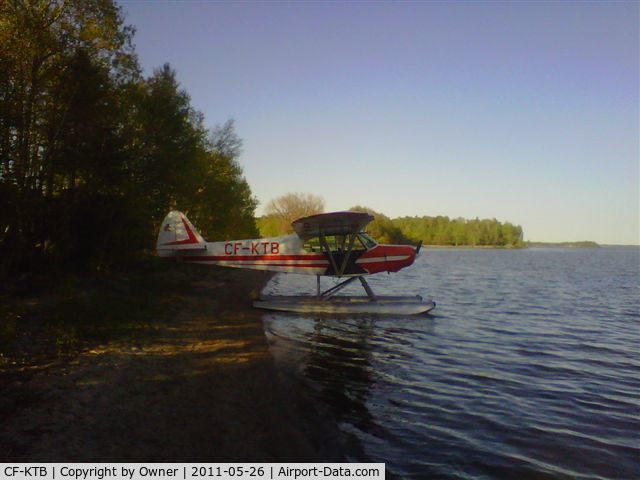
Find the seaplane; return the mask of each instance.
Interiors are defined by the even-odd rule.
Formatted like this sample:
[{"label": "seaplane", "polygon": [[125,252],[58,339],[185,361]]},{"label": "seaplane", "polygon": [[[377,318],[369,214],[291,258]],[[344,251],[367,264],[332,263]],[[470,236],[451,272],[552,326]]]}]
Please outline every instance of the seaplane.
[{"label": "seaplane", "polygon": [[[253,304],[255,308],[302,313],[339,314],[345,313],[366,314],[398,314],[405,315],[425,313],[435,308],[435,302],[418,296],[392,296],[375,294],[366,280],[366,276],[386,272],[396,272],[413,264],[420,251],[422,242],[416,246],[379,244],[365,232],[365,228],[374,218],[370,213],[347,211],[317,214],[295,220],[292,224],[294,232],[290,235],[268,238],[206,242],[185,215],[178,211],[171,211],[165,218],[159,230],[156,249],[159,257],[172,258],[182,262],[298,274],[316,275],[316,295],[281,296],[261,295]],[[367,296],[336,295],[355,280],[360,282]],[[325,291],[321,289],[320,276],[337,277],[341,281]]]}]

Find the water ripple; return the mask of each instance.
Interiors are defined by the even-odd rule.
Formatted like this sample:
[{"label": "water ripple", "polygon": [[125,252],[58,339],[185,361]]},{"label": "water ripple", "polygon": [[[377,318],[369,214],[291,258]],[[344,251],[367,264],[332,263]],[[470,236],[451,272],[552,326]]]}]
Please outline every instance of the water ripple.
[{"label": "water ripple", "polygon": [[[318,318],[284,314],[264,315],[265,330],[278,366],[308,386],[345,433],[359,439],[364,452],[346,452],[350,460],[386,462],[389,472],[401,478],[433,478],[640,479],[640,275],[639,250],[607,249],[575,251],[549,249],[514,251],[434,250],[421,257],[412,269],[394,276],[372,276],[370,283],[379,292],[402,294],[429,294],[439,303],[435,315],[418,317]],[[291,294],[314,291],[314,278],[277,275],[269,286],[271,293]],[[429,292],[418,290],[428,284]],[[348,294],[360,294],[354,287]]]}]

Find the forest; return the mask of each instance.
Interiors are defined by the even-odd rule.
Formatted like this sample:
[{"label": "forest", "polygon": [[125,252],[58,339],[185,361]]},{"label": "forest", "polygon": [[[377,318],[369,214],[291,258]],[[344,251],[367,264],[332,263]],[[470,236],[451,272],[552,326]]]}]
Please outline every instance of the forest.
[{"label": "forest", "polygon": [[96,271],[127,268],[153,249],[158,225],[171,207],[185,210],[207,239],[257,236],[254,212],[257,203],[237,161],[242,145],[231,120],[213,129],[206,128],[204,116],[191,105],[188,93],[180,87],[176,73],[167,63],[144,77],[132,43],[134,28],[125,24],[122,10],[112,0],[23,1],[0,1],[0,206],[0,273],[68,271]]},{"label": "forest", "polygon": [[501,223],[495,219],[467,219],[459,218],[451,219],[446,216],[439,216],[433,217],[423,216],[421,217],[402,217],[393,219],[392,223],[408,238],[413,241],[421,240],[428,245],[459,246],[485,246],[508,247],[524,247],[522,227],[508,222]]},{"label": "forest", "polygon": [[461,246],[524,247],[522,228],[508,222],[502,223],[494,219],[465,219],[461,218],[451,219],[446,216],[426,216],[400,217],[391,219],[385,215],[361,206],[356,206],[351,210],[366,211],[374,215],[375,219],[368,227],[368,231],[382,243],[413,244],[421,241],[426,245]]}]

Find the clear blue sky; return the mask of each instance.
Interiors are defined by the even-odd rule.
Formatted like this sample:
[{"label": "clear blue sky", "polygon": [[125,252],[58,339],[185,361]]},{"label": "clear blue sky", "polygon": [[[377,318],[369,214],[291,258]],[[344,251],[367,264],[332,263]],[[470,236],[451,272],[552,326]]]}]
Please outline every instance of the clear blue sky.
[{"label": "clear blue sky", "polygon": [[168,61],[177,71],[179,80],[211,127],[233,117],[245,149],[240,161],[261,209],[271,198],[294,190],[324,196],[328,210],[341,210],[360,203],[389,215],[447,215],[451,217],[491,217],[523,225],[528,240],[563,241],[587,239],[605,243],[639,244],[639,8],[637,2],[514,2],[280,3],[137,2],[121,2],[129,22],[137,27],[135,43],[145,74]]}]

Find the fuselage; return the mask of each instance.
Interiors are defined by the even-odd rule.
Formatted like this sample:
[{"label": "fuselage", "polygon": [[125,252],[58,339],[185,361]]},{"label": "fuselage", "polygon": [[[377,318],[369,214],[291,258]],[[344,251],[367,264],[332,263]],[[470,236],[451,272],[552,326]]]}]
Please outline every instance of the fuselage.
[{"label": "fuselage", "polygon": [[[204,242],[201,249],[183,250],[177,258],[182,262],[217,265],[230,267],[302,274],[336,276],[336,270],[342,271],[342,276],[366,275],[382,272],[395,272],[412,264],[416,256],[415,249],[410,246],[377,244],[363,234],[363,239],[347,253],[347,249],[337,246],[331,249],[331,257],[320,248],[299,238],[296,234],[278,237],[218,242]],[[159,251],[161,256],[175,256],[170,254],[164,255]]]}]

